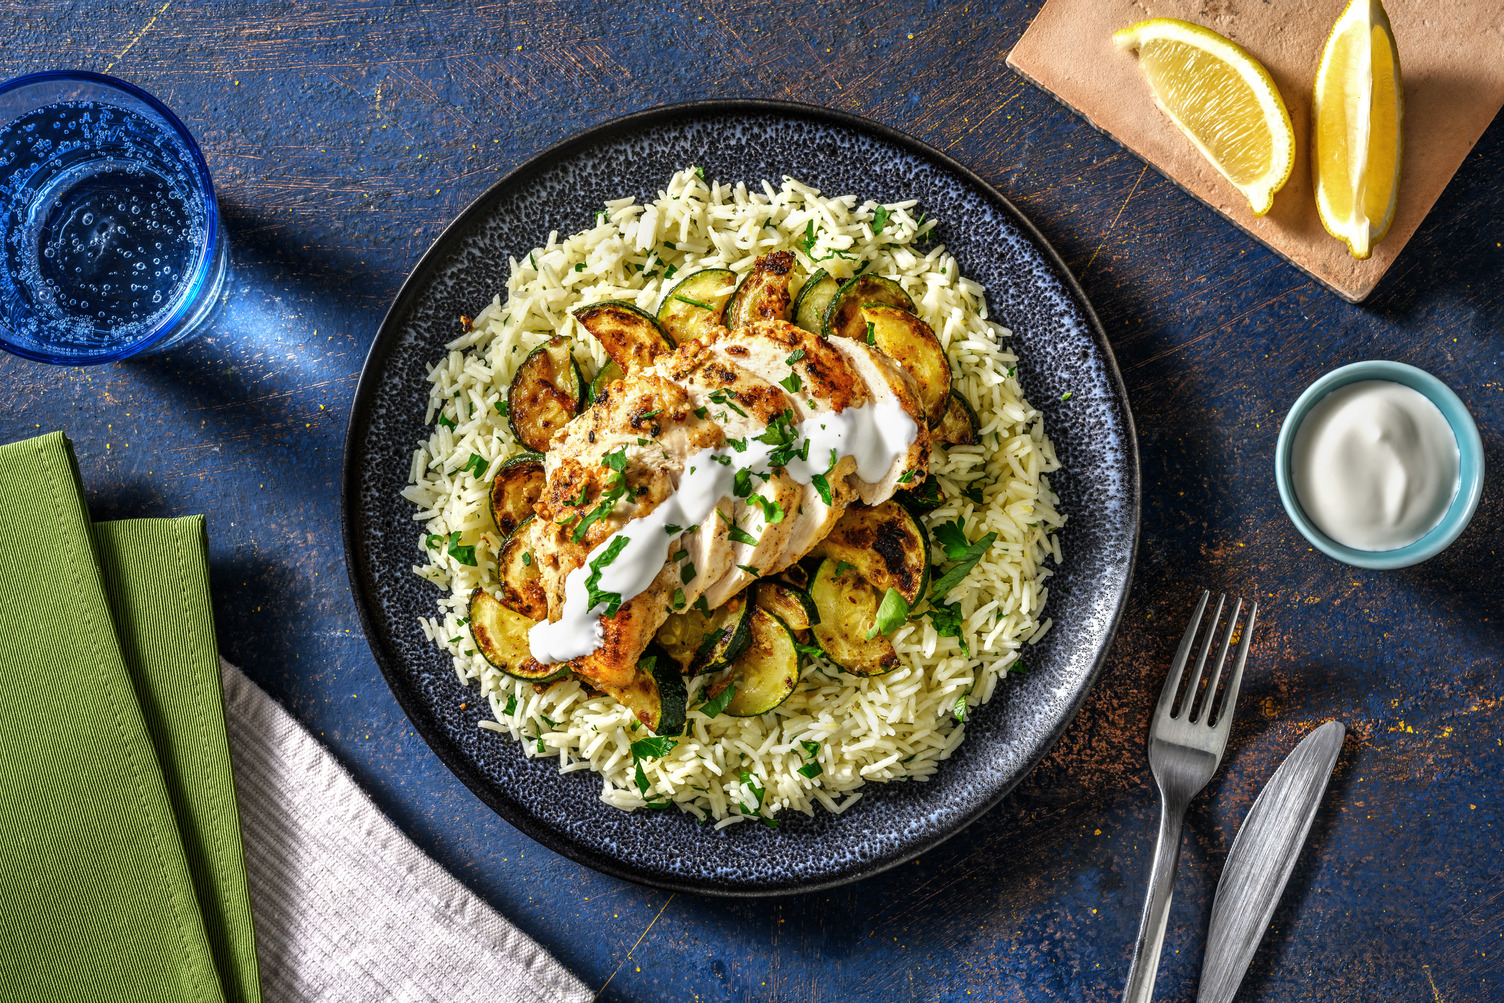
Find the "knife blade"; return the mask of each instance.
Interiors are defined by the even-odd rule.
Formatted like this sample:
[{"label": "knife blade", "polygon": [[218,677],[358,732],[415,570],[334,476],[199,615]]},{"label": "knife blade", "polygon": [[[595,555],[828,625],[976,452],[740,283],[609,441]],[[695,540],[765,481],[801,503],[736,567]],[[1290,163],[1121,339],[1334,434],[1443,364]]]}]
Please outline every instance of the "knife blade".
[{"label": "knife blade", "polygon": [[1231,1003],[1276,909],[1280,897],[1293,870],[1342,747],[1346,726],[1333,720],[1314,729],[1292,751],[1259,794],[1232,843],[1214,898],[1206,950],[1197,997],[1198,1003]]}]

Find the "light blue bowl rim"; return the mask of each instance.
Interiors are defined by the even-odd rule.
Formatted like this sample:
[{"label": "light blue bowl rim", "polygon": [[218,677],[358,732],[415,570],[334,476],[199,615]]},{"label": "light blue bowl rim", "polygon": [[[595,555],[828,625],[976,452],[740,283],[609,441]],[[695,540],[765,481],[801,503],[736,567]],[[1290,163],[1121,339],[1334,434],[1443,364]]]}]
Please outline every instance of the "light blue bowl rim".
[{"label": "light blue bowl rim", "polygon": [[177,308],[138,340],[108,352],[74,356],[58,355],[15,344],[0,326],[0,347],[19,356],[44,363],[67,365],[92,365],[121,360],[142,352],[172,332],[197,305],[205,283],[209,280],[222,239],[218,207],[211,175],[200,148],[188,128],[165,104],[148,92],[120,78],[85,70],[47,70],[25,74],[0,83],[0,94],[35,85],[59,82],[82,83],[120,92],[141,102],[158,115],[185,145],[204,197],[207,238],[190,283]]},{"label": "light blue bowl rim", "polygon": [[[1407,567],[1426,561],[1446,548],[1461,534],[1473,517],[1481,495],[1484,476],[1484,453],[1476,423],[1462,401],[1450,388],[1426,371],[1404,363],[1385,360],[1371,360],[1348,364],[1323,375],[1302,392],[1288,412],[1280,430],[1275,453],[1276,480],[1282,505],[1295,526],[1313,546],[1336,560],[1362,568],[1384,570]],[[1426,396],[1441,411],[1451,427],[1459,449],[1459,489],[1441,521],[1421,539],[1405,547],[1388,551],[1365,551],[1344,546],[1328,537],[1306,517],[1296,498],[1288,465],[1296,431],[1313,406],[1328,394],[1343,385],[1366,380],[1383,380],[1407,386]]]}]

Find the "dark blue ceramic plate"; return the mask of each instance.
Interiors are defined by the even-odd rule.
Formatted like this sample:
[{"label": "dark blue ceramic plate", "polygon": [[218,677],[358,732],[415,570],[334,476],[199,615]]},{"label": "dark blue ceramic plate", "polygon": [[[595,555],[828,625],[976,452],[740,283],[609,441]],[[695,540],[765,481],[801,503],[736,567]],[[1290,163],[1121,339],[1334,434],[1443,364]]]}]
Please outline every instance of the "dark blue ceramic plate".
[{"label": "dark blue ceramic plate", "polygon": [[[639,113],[590,129],[534,157],[488,190],[446,230],[406,281],[372,345],[357,391],[345,449],[342,522],[351,586],[371,648],[399,703],[436,754],[473,792],[511,823],[550,848],[603,872],[662,888],[726,895],[766,895],[818,889],[858,879],[906,861],[958,832],[1005,796],[1060,738],[1099,673],[1124,605],[1134,562],[1139,520],[1137,444],[1122,382],[1100,323],[1059,258],[1027,220],[993,188],[949,158],[891,129],[844,113],[775,102],[725,101],[676,106]],[[862,800],[841,816],[783,813],[779,829],[742,824],[717,833],[680,812],[622,812],[599,801],[600,780],[588,770],[560,776],[553,759],[526,759],[512,740],[477,728],[486,704],[459,684],[447,657],[425,640],[416,619],[433,611],[434,587],[409,572],[419,553],[412,506],[401,498],[415,444],[427,438],[425,363],[441,356],[461,314],[475,315],[506,284],[507,261],[544,242],[550,230],[568,233],[587,227],[604,199],[654,196],[674,170],[692,163],[728,183],[795,176],[827,193],[890,201],[913,198],[943,222],[938,233],[968,275],[986,285],[991,315],[1013,330],[1027,397],[1047,413],[1047,428],[1065,468],[1052,480],[1070,520],[1062,539],[1064,558],[1048,608],[1056,626],[1027,656],[1029,672],[1001,683],[992,702],[976,712],[958,752],[926,783],[869,785]]]}]

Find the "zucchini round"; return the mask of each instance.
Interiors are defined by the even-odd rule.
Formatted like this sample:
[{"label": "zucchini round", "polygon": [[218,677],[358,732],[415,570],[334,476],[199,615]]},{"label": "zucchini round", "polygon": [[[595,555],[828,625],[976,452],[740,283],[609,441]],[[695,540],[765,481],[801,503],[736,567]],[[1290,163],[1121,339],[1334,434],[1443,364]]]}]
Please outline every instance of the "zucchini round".
[{"label": "zucchini round", "polygon": [[698,338],[721,323],[726,303],[736,290],[737,282],[735,273],[729,269],[715,268],[697,271],[685,277],[665,295],[657,310],[657,319],[661,329],[678,344]]},{"label": "zucchini round", "polygon": [[507,539],[498,553],[498,574],[501,579],[500,588],[502,604],[534,621],[546,619],[548,615],[547,595],[542,585],[537,562],[526,546],[526,528],[531,519],[522,521]]},{"label": "zucchini round", "polygon": [[652,316],[626,301],[608,300],[575,310],[573,315],[603,347],[610,358],[627,373],[651,365],[657,357],[672,350],[674,344]]},{"label": "zucchini round", "polygon": [[935,428],[931,438],[954,445],[976,445],[979,437],[980,423],[975,411],[967,400],[954,389],[951,389],[945,411],[941,420]]},{"label": "zucchini round", "polygon": [[889,305],[910,313],[916,312],[914,302],[896,281],[878,276],[858,276],[842,284],[832,297],[822,318],[821,331],[823,336],[839,335],[858,340],[866,340],[866,323],[860,314],[863,304],[880,304]]},{"label": "zucchini round", "polygon": [[758,607],[775,615],[793,631],[807,630],[820,619],[808,591],[774,579],[763,579],[756,584],[756,603]]},{"label": "zucchini round", "polygon": [[747,650],[737,658],[718,687],[728,683],[736,686],[736,690],[724,711],[734,717],[750,717],[769,712],[784,702],[796,687],[800,675],[799,656],[789,629],[779,618],[763,609],[755,609],[750,618],[750,644]]},{"label": "zucchini round", "polygon": [[607,387],[624,378],[623,369],[614,361],[608,361],[597,373],[588,386],[588,402],[592,404],[599,399]]},{"label": "zucchini round", "polygon": [[496,527],[502,537],[510,537],[521,523],[533,516],[532,504],[540,497],[545,484],[543,465],[539,456],[528,454],[505,461],[494,477],[490,492],[490,505]]},{"label": "zucchini round", "polygon": [[611,694],[631,711],[640,722],[656,735],[677,735],[682,733],[686,722],[688,694],[683,678],[672,661],[659,651],[651,647],[638,660],[638,670],[632,682],[626,688]]},{"label": "zucchini round", "polygon": [[914,378],[929,427],[936,427],[944,417],[950,397],[951,381],[950,363],[941,344],[931,328],[915,315],[897,307],[874,303],[863,303],[856,314],[863,322],[860,337],[891,358]]},{"label": "zucchini round", "polygon": [[569,669],[568,663],[543,666],[531,656],[528,633],[534,621],[507,607],[484,590],[478,588],[472,594],[468,612],[470,629],[478,650],[490,664],[510,676],[536,682],[551,680],[564,675]]},{"label": "zucchini round", "polygon": [[842,565],[849,565],[882,596],[890,588],[896,589],[911,606],[917,605],[928,585],[930,570],[929,537],[914,515],[895,499],[870,507],[854,505],[847,508],[830,533],[811,552]]},{"label": "zucchini round", "polygon": [[655,640],[673,662],[687,675],[696,675],[726,666],[745,650],[750,641],[750,620],[753,607],[745,590],[707,614],[694,609],[670,614],[658,631]]},{"label": "zucchini round", "polygon": [[546,452],[554,433],[568,423],[582,409],[584,388],[581,374],[565,339],[555,338],[531,351],[517,370],[508,390],[509,423],[515,437],[527,448],[537,453]]},{"label": "zucchini round", "polygon": [[829,304],[840,288],[842,282],[822,269],[815,272],[803,286],[792,308],[792,315],[796,325],[812,333],[819,334],[824,316]]},{"label": "zucchini round", "polygon": [[745,277],[726,307],[724,325],[731,331],[760,320],[774,319],[788,320],[790,301],[788,273],[792,270],[795,260],[793,252],[779,251],[758,258],[749,274]]},{"label": "zucchini round", "polygon": [[876,615],[883,593],[877,591],[851,567],[838,567],[838,561],[828,557],[821,564],[814,577],[810,593],[821,620],[812,629],[816,642],[831,661],[855,675],[864,676],[881,675],[898,667],[898,658],[890,640],[878,632],[868,640],[867,633],[876,631]]}]

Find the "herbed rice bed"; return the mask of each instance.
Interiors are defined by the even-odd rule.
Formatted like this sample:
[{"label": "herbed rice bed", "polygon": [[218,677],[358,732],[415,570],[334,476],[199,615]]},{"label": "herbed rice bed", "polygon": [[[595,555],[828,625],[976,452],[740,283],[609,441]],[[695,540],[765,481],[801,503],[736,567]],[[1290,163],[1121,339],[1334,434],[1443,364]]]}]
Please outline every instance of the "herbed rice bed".
[{"label": "herbed rice bed", "polygon": [[[955,258],[926,238],[934,226],[910,201],[882,205],[847,195],[831,199],[791,178],[749,187],[706,181],[696,169],[677,172],[653,202],[617,198],[596,211],[592,228],[548,242],[511,264],[506,294],[495,298],[430,368],[429,438],[415,449],[405,497],[416,505],[422,561],[412,570],[442,589],[435,616],[420,618],[425,635],[450,654],[460,680],[477,682],[496,719],[480,725],[520,742],[527,756],[556,757],[561,772],[592,769],[601,776],[603,801],[625,810],[670,804],[720,828],[753,817],[770,822],[786,809],[813,815],[817,804],[837,814],[855,802],[868,782],[926,781],[963,740],[970,709],[989,700],[1000,680],[1023,667],[1019,650],[1049,631],[1047,559],[1058,565],[1062,525],[1047,475],[1059,467],[1041,416],[1021,395],[1007,329],[988,319],[982,286],[960,275]],[[960,518],[970,540],[995,531],[998,541],[949,598],[960,603],[963,640],[939,636],[927,617],[910,620],[893,638],[902,665],[886,675],[858,679],[815,657],[805,669],[796,692],[772,712],[755,718],[707,717],[698,711],[700,680],[690,681],[689,725],[668,754],[634,763],[630,744],[648,734],[624,707],[568,678],[543,690],[499,672],[478,654],[464,620],[473,588],[498,589],[496,554],[502,544],[487,508],[489,480],[502,462],[522,451],[499,410],[516,367],[531,349],[558,334],[568,335],[587,381],[608,357],[569,313],[579,305],[622,298],[651,313],[677,280],[700,268],[728,267],[744,275],[759,255],[793,249],[799,261],[791,291],[819,267],[843,279],[860,271],[898,279],[948,351],[957,388],[981,416],[981,446],[935,448],[932,469],[947,501],[922,519],[928,527]]]}]

